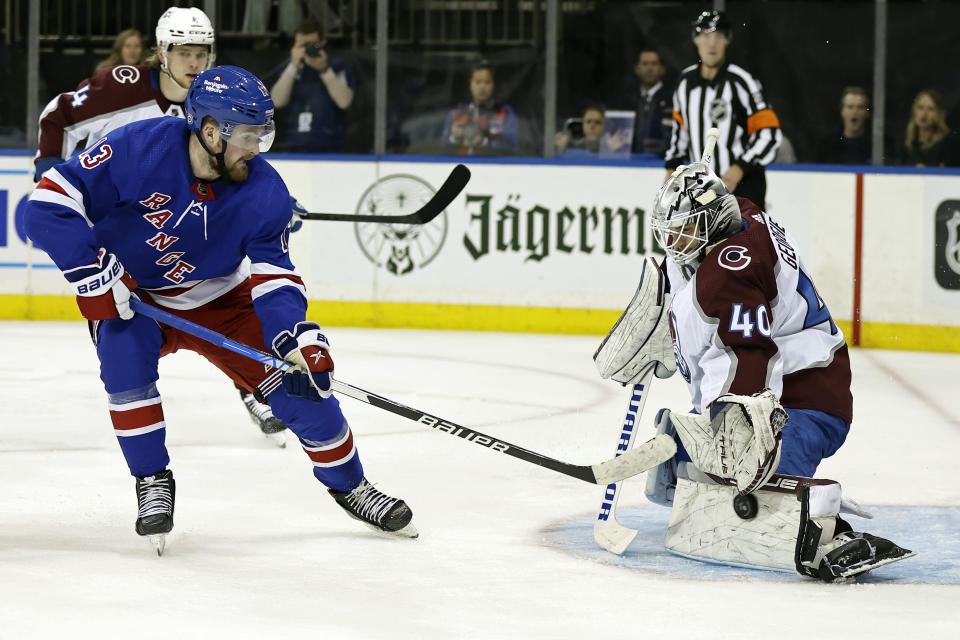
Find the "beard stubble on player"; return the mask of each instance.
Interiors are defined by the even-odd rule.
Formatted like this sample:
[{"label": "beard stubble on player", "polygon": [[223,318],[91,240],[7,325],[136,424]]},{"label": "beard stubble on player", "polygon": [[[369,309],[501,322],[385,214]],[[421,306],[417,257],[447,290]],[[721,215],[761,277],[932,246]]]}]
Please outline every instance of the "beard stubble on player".
[{"label": "beard stubble on player", "polygon": [[[243,181],[248,177],[249,169],[247,165],[247,161],[253,158],[256,154],[243,154],[230,161],[225,160],[225,164],[228,176],[232,182],[239,182]],[[216,158],[212,156],[208,156],[208,164],[210,168],[215,174],[219,173],[218,164]]]}]

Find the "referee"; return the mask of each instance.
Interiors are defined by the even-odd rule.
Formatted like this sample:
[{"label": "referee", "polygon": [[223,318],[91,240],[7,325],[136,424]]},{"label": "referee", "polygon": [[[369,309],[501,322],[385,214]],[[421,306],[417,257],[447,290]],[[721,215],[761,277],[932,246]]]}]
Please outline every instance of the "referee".
[{"label": "referee", "polygon": [[668,177],[677,166],[699,160],[702,154],[706,132],[712,127],[718,128],[721,133],[713,159],[713,169],[735,195],[747,198],[763,209],[766,191],[765,166],[772,161],[782,138],[777,116],[764,100],[760,82],[744,69],[726,61],[726,49],[732,38],[731,25],[724,12],[704,11],[693,23],[693,41],[699,53],[700,63],[683,69],[673,96],[673,124],[670,144],[664,157]]}]

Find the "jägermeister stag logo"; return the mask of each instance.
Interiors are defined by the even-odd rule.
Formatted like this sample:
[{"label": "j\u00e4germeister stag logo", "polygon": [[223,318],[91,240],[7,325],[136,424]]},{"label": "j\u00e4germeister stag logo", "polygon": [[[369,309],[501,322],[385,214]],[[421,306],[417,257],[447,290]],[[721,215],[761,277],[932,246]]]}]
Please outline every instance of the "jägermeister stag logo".
[{"label": "j\u00e4germeister stag logo", "polygon": [[[369,223],[355,223],[355,235],[364,255],[376,265],[397,276],[406,275],[429,264],[436,256],[443,245],[447,231],[447,221],[445,212],[425,225]],[[416,176],[405,174],[394,174],[382,178],[369,187],[362,196],[356,208],[356,214],[406,215],[414,212],[431,199],[436,191],[430,184]]]}]

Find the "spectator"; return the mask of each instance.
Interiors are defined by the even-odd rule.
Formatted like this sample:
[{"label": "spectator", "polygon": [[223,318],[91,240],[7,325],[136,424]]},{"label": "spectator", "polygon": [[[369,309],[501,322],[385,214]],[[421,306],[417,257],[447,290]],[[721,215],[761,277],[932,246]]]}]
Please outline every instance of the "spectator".
[{"label": "spectator", "polygon": [[294,44],[290,51],[290,62],[271,89],[272,98],[277,108],[287,108],[287,149],[296,152],[329,153],[343,153],[346,145],[347,111],[354,98],[354,76],[351,67],[341,58],[328,55],[321,25],[313,20],[306,20],[297,28]]},{"label": "spectator", "polygon": [[470,81],[471,101],[452,110],[446,117],[442,139],[447,149],[461,155],[486,154],[494,155],[516,153],[518,145],[518,121],[513,109],[508,105],[495,102],[493,98],[495,87],[494,69],[488,62],[482,62],[473,68]]},{"label": "spectator", "polygon": [[599,106],[589,106],[585,110],[581,119],[571,118],[565,124],[564,131],[558,132],[555,137],[555,147],[557,155],[563,155],[567,157],[587,157],[594,156],[599,153],[605,125],[604,109]]},{"label": "spectator", "polygon": [[870,97],[866,90],[858,86],[848,86],[843,91],[840,104],[840,115],[842,123],[840,131],[834,131],[818,139],[815,159],[816,163],[865,165],[872,163],[872,136],[868,126],[871,114]]},{"label": "spectator", "polygon": [[712,168],[722,179],[730,191],[763,207],[766,193],[765,166],[773,160],[781,138],[779,121],[775,113],[765,102],[760,82],[744,69],[726,61],[726,50],[731,38],[731,25],[723,11],[702,12],[693,24],[693,37],[701,62],[683,70],[673,96],[673,124],[670,144],[665,155],[667,178],[680,165],[700,160],[709,128],[718,127],[721,135],[714,154]]},{"label": "spectator", "polygon": [[113,43],[110,55],[96,66],[96,70],[119,65],[126,65],[135,66],[144,64],[146,51],[145,41],[142,34],[136,29],[131,28],[120,32]]},{"label": "spectator", "polygon": [[923,90],[918,93],[913,102],[910,121],[907,126],[904,146],[901,156],[901,164],[919,167],[935,167],[952,166],[957,164],[957,153],[955,137],[946,123],[946,113],[940,93],[935,90]]},{"label": "spectator", "polygon": [[659,52],[653,49],[643,49],[639,54],[634,70],[634,77],[628,85],[629,103],[636,112],[636,117],[632,147],[632,152],[653,154],[663,157],[668,143],[672,124],[671,89],[664,84],[665,67],[662,63]]}]

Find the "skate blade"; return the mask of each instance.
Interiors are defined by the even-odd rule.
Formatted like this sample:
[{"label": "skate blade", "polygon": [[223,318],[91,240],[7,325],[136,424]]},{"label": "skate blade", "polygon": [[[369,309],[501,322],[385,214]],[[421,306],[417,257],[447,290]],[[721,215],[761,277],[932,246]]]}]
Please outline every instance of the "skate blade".
[{"label": "skate blade", "polygon": [[391,537],[397,537],[415,539],[419,537],[419,532],[412,522],[397,531],[387,531],[385,530],[358,519],[362,523],[372,530],[380,534]]},{"label": "skate blade", "polygon": [[286,448],[287,440],[287,430],[283,431],[269,434],[264,434],[265,438],[274,445],[279,448]]},{"label": "skate blade", "polygon": [[869,566],[861,566],[840,574],[835,582],[846,583],[855,581],[858,578],[880,567],[915,556],[916,552],[904,549],[901,549],[902,553],[890,556],[870,563]]},{"label": "skate blade", "polygon": [[165,544],[166,534],[153,534],[147,536],[150,543],[155,550],[158,556],[162,556],[165,549]]}]

